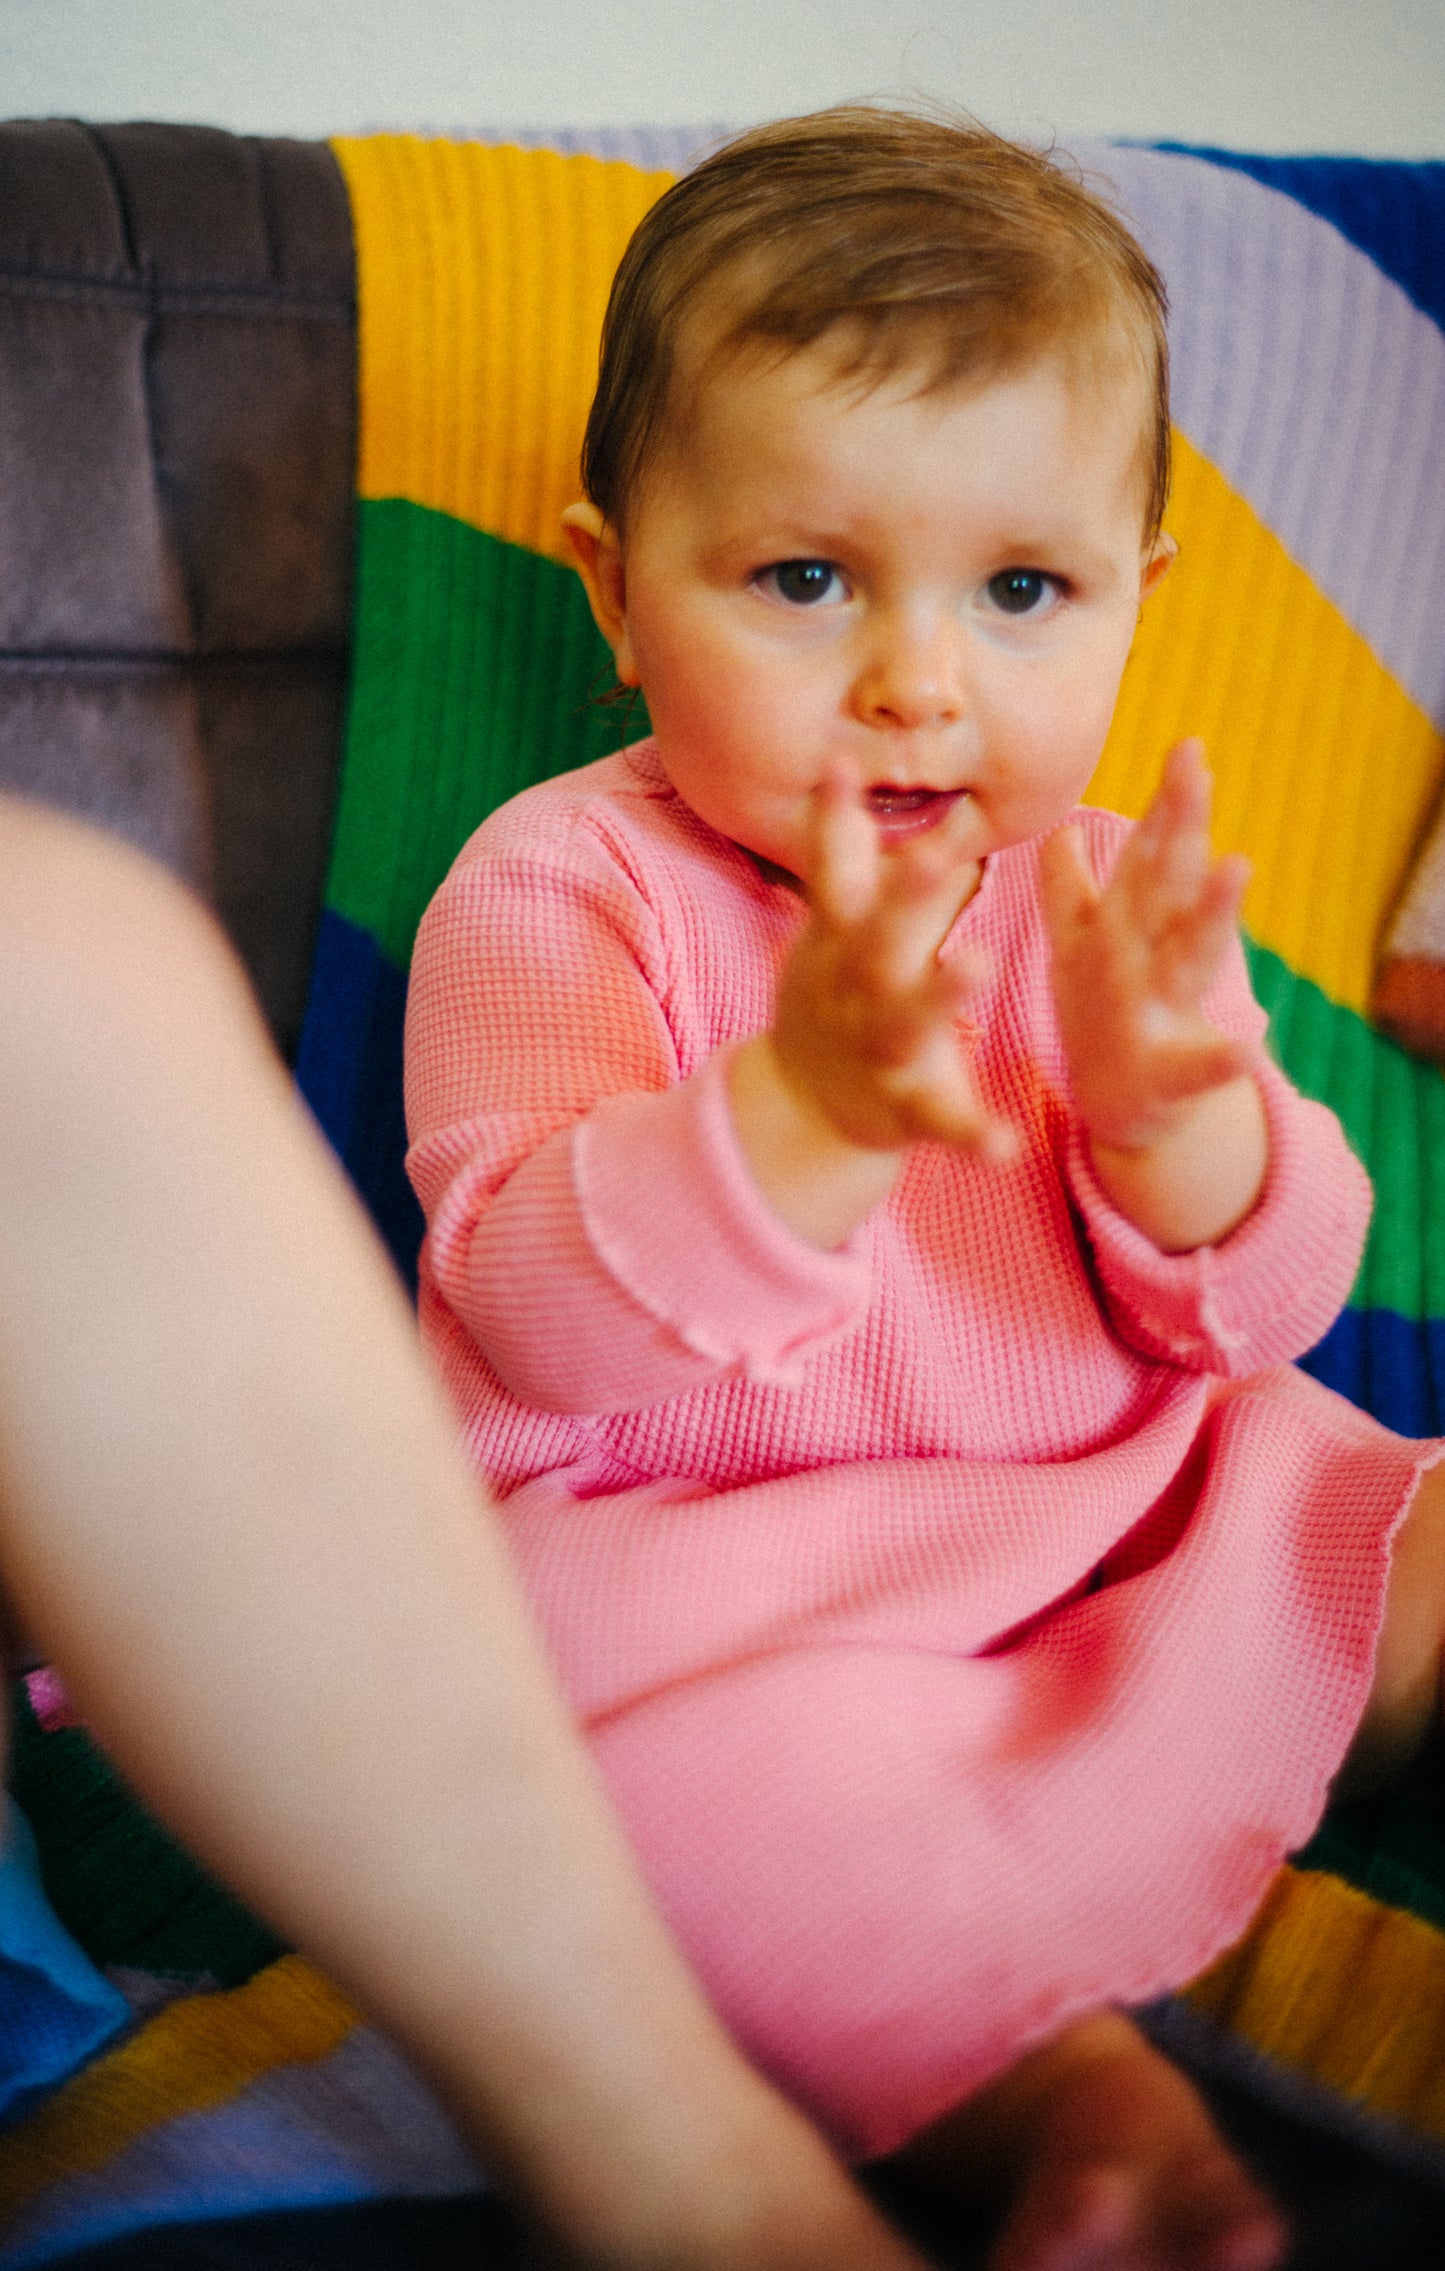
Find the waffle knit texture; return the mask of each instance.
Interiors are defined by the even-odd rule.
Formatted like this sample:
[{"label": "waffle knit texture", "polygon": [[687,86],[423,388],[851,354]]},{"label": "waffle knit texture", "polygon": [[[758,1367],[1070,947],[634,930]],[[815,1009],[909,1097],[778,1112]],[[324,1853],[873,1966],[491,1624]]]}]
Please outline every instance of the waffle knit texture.
[{"label": "waffle knit texture", "polygon": [[[1445,709],[1445,166],[1075,144],[1075,155],[1112,188],[1170,285],[1176,480],[1167,518],[1181,557],[1145,613],[1093,796],[1123,813],[1142,811],[1173,737],[1204,732],[1217,784],[1216,841],[1252,858],[1245,948],[1275,1054],[1297,1086],[1334,1107],[1376,1187],[1376,1212],[1348,1307],[1302,1364],[1395,1428],[1421,1436],[1445,1426],[1445,1085],[1365,1022],[1372,961],[1440,789]],[[397,1101],[406,964],[421,911],[469,832],[505,796],[617,745],[616,721],[587,698],[609,683],[609,663],[563,555],[557,515],[572,496],[606,277],[640,211],[709,136],[516,135],[469,146],[384,137],[338,144],[357,233],[363,357],[357,632],[347,763],[302,1066],[304,1086],[409,1274],[421,1221],[400,1167],[404,1138]],[[1443,2118],[1414,2047],[1423,1970],[1445,1980],[1445,1835],[1431,1810],[1403,1795],[1330,1817],[1303,1857],[1312,1899],[1269,1904],[1247,1943],[1262,1977],[1290,1979],[1282,2030],[1265,1994],[1236,1992],[1251,1965],[1199,1987],[1226,2024],[1427,2125]],[[1347,1989],[1359,1947],[1361,1900],[1375,1922],[1368,2056]]]},{"label": "waffle knit texture", "polygon": [[[1445,1085],[1365,1022],[1376,951],[1440,792],[1445,687],[1445,167],[1074,145],[1082,164],[1109,184],[1170,286],[1175,478],[1167,520],[1181,555],[1145,613],[1090,801],[1135,816],[1145,808],[1171,740],[1202,733],[1216,778],[1216,841],[1253,862],[1244,922],[1255,989],[1271,1016],[1271,1045],[1297,1086],[1333,1106],[1376,1185],[1378,1206],[1350,1303],[1306,1365],[1406,1434],[1445,1429]],[[577,457],[609,275],[640,213],[709,138],[690,135],[536,137],[550,147],[446,143],[385,136],[338,143],[358,240],[362,383],[356,646],[346,766],[300,1078],[410,1276],[422,1225],[401,1168],[400,1037],[407,960],[420,913],[471,829],[503,798],[631,737],[589,698],[610,684],[610,665],[564,555],[559,513],[578,493]]]},{"label": "waffle knit texture", "polygon": [[[716,2003],[752,2056],[861,2157],[888,2152],[1080,2010],[1175,1988],[1241,1932],[1287,1852],[1310,1834],[1366,1695],[1390,1532],[1424,1455],[1286,1366],[1328,1326],[1352,1282],[1369,1210],[1368,1184],[1332,1117],[1263,1066],[1272,1158],[1262,1203],[1220,1247],[1166,1258],[1105,1200],[1069,1106],[1031,843],[994,856],[944,949],[983,948],[992,974],[969,1000],[965,1040],[986,1105],[1022,1130],[1024,1158],[1002,1174],[941,1145],[917,1146],[893,1196],[837,1253],[821,1254],[772,1216],[738,1151],[724,1088],[728,1045],[764,1027],[801,904],[680,802],[650,743],[519,797],[479,830],[420,927],[408,1017],[409,1166],[431,1227],[421,1260],[421,1317],[480,1467],[507,1492],[502,1517],[551,1646],[659,1899]],[[1263,1031],[1238,954],[1211,1008],[1247,1044]],[[1096,870],[1107,872],[1127,824],[1081,813]]]},{"label": "waffle knit texture", "polygon": [[[1395,1427],[1420,1435],[1445,1427],[1445,1084],[1370,1030],[1363,1016],[1377,942],[1439,793],[1445,702],[1445,166],[1073,145],[1085,165],[1111,182],[1170,284],[1177,477],[1168,519],[1182,556],[1146,612],[1095,791],[1102,805],[1138,814],[1171,738],[1203,731],[1218,781],[1218,843],[1253,858],[1246,945],[1256,991],[1271,1013],[1270,1047],[1302,1090],[1334,1106],[1377,1188],[1369,1241],[1348,1307],[1305,1364]],[[422,1222],[402,1169],[401,1032],[408,957],[420,914],[471,830],[506,796],[617,746],[620,721],[590,703],[609,667],[560,543],[610,272],[639,213],[710,136],[666,131],[437,141],[386,135],[339,142],[357,243],[361,376],[356,618],[350,712],[337,832],[301,1061],[305,1091],[408,1275]],[[154,2222],[295,2202],[462,2189],[479,2179],[419,2083],[317,1976],[230,1905],[136,1808],[77,1727],[35,1720],[18,1690],[19,1796],[37,1832],[49,1898],[90,1955],[157,1993],[188,1990],[0,2142],[0,2262],[7,2271]],[[1330,1816],[1298,1866],[1282,1871],[1247,1938],[1190,1991],[1223,2024],[1337,2089],[1445,2137],[1445,1829],[1439,1809],[1402,1794]]]}]

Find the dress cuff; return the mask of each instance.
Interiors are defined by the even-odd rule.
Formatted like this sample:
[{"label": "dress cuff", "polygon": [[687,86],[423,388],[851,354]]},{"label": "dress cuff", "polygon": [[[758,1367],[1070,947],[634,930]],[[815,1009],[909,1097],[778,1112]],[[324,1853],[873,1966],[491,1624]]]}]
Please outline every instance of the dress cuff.
[{"label": "dress cuff", "polygon": [[727,1085],[728,1049],[723,1049],[686,1080],[666,1092],[617,1096],[598,1105],[576,1131],[573,1150],[574,1187],[584,1229],[599,1259],[624,1291],[696,1353],[721,1368],[740,1369],[754,1382],[792,1387],[800,1381],[802,1361],[820,1345],[856,1324],[869,1299],[871,1280],[866,1224],[833,1253],[817,1249],[790,1230],[770,1207],[753,1176],[735,1131]]},{"label": "dress cuff", "polygon": [[1187,1367],[1239,1377],[1301,1355],[1323,1335],[1349,1296],[1372,1206],[1369,1178],[1347,1146],[1333,1113],[1299,1096],[1273,1065],[1264,1060],[1255,1069],[1266,1117],[1269,1157],[1264,1186],[1250,1214],[1220,1243],[1177,1254],[1164,1254],[1112,1204],[1095,1174],[1084,1129],[1074,1121],[1067,1136],[1066,1173],[1111,1314],[1129,1342]]}]

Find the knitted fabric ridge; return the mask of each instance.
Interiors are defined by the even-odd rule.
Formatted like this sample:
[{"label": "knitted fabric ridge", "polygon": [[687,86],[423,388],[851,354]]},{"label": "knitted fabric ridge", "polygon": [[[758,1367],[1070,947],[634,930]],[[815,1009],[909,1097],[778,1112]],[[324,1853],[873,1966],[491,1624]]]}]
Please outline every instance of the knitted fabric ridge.
[{"label": "knitted fabric ridge", "polygon": [[[1137,816],[1172,739],[1201,732],[1216,776],[1218,842],[1254,863],[1245,922],[1254,984],[1272,1019],[1271,1045],[1298,1086],[1335,1108],[1378,1190],[1372,1233],[1349,1306],[1307,1366],[1405,1434],[1445,1426],[1445,1084],[1372,1031],[1364,1017],[1379,938],[1437,798],[1445,753],[1445,634],[1434,595],[1445,587],[1444,167],[1277,161],[1079,145],[1079,159],[1113,188],[1170,283],[1176,478],[1168,521],[1181,557],[1146,611],[1091,801]],[[410,1276],[421,1224],[400,1168],[399,1037],[410,944],[425,903],[473,827],[506,796],[646,730],[594,701],[612,679],[576,577],[563,565],[558,515],[572,497],[607,279],[634,223],[698,139],[647,136],[629,165],[611,140],[607,155],[380,138],[337,145],[353,200],[360,275],[363,392],[357,639],[346,775],[301,1073],[303,1084]]]},{"label": "knitted fabric ridge", "polygon": [[[1366,1694],[1386,1568],[1385,1541],[1430,1450],[1394,1436],[1288,1366],[1330,1323],[1350,1284],[1369,1209],[1368,1185],[1332,1117],[1263,1066],[1272,1169],[1257,1209],[1219,1248],[1166,1258],[1108,1205],[1069,1107],[1031,844],[996,854],[944,951],[982,950],[990,971],[967,1004],[974,1076],[987,1105],[1021,1131],[1022,1158],[1003,1174],[943,1146],[919,1146],[891,1199],[837,1254],[820,1254],[773,1218],[737,1151],[722,1077],[728,1045],[765,1024],[800,902],[687,810],[647,744],[518,797],[478,831],[422,922],[412,967],[407,1092],[412,1174],[429,1220],[420,1314],[479,1467],[507,1492],[501,1516],[555,1657],[668,1919],[748,2052],[862,2158],[888,2153],[1080,2010],[1175,1989],[1241,1933],[1286,1854],[1311,1833]],[[1239,956],[1209,1007],[1247,1045],[1263,1030]],[[1080,815],[1096,870],[1107,873],[1127,825],[1095,811]]]},{"label": "knitted fabric ridge", "polygon": [[[1254,859],[1246,944],[1256,991],[1272,1017],[1270,1046],[1302,1090],[1333,1105],[1376,1184],[1377,1208],[1351,1304],[1305,1365],[1406,1433],[1440,1425],[1445,1271],[1445,1088],[1362,1019],[1376,937],[1439,788],[1444,643],[1431,611],[1445,545],[1442,313],[1445,309],[1445,168],[1079,146],[1081,162],[1110,181],[1170,283],[1177,478],[1169,519],[1182,559],[1146,614],[1094,794],[1122,812],[1141,811],[1172,737],[1204,730],[1219,791],[1219,842]],[[312,1003],[309,1093],[409,1272],[422,1226],[400,1168],[404,1138],[395,1101],[406,958],[425,901],[470,831],[502,797],[616,744],[612,718],[589,703],[610,673],[548,516],[576,490],[575,454],[595,356],[593,272],[609,270],[655,177],[690,161],[695,137],[625,148],[461,148],[387,138],[338,146],[354,202],[362,301],[363,455],[357,649],[348,768]],[[1338,1894],[1341,1947],[1353,1944],[1357,1913],[1334,1871],[1433,1924],[1445,1923],[1445,1836],[1404,1799],[1332,1819],[1310,1849],[1313,1935]],[[1327,1976],[1295,1967],[1287,2055],[1323,2056],[1339,2017]],[[510,471],[480,508],[462,400]],[[1227,1992],[1212,2007],[1265,2037],[1259,1995],[1236,2004]],[[1286,1957],[1296,1911],[1272,1907],[1258,1928]],[[1391,2062],[1386,2031],[1377,2061],[1355,2060],[1351,2085],[1368,2095]],[[1299,1977],[1321,1979],[1318,2003],[1300,2013]],[[1429,2091],[1418,2091],[1415,2118],[1435,2117]]]},{"label": "knitted fabric ridge", "polygon": [[[1169,518],[1182,558],[1147,612],[1095,793],[1100,804],[1137,814],[1171,738],[1203,731],[1219,785],[1219,842],[1254,859],[1247,946],[1255,990],[1272,1015],[1271,1046],[1300,1088],[1334,1106],[1376,1185],[1376,1215],[1351,1304],[1307,1365],[1395,1426],[1420,1435],[1445,1425],[1445,1086],[1363,1023],[1373,948],[1438,792],[1445,690],[1445,350],[1445,168],[1096,147],[1075,154],[1115,185],[1171,286],[1177,480]],[[353,203],[361,306],[361,461],[355,662],[341,812],[303,1053],[303,1085],[409,1274],[421,1219],[402,1172],[401,1029],[407,960],[420,914],[470,831],[507,795],[617,746],[622,720],[592,700],[610,680],[579,586],[562,563],[555,515],[570,498],[606,283],[632,223],[701,138],[661,133],[638,139],[543,136],[533,149],[374,137],[337,146]],[[342,2019],[328,1990],[231,1909],[129,1811],[71,1727],[41,1737],[20,1698],[26,1809],[38,1829],[52,1902],[96,1961],[187,1984],[187,1996],[4,2141],[6,2269],[151,2222],[299,2201],[466,2189],[478,2174],[379,2037]],[[1298,1867],[1282,1872],[1253,1929],[1195,1991],[1212,2014],[1336,2088],[1445,2136],[1440,2013],[1445,2007],[1445,1835],[1437,1812],[1402,1797],[1329,1819]]]}]

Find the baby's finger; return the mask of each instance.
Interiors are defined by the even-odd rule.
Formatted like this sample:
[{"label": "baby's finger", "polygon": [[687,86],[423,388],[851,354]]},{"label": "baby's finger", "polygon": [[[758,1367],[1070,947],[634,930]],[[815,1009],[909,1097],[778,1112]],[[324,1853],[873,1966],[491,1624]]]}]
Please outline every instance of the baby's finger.
[{"label": "baby's finger", "polygon": [[1168,1041],[1150,1052],[1151,1079],[1161,1102],[1178,1103],[1223,1085],[1252,1069],[1253,1055],[1245,1043],[1211,1028],[1203,1028],[1197,1037]]},{"label": "baby's finger", "polygon": [[1121,856],[1116,873],[1117,893],[1126,900],[1133,920],[1146,936],[1154,937],[1181,907],[1190,905],[1200,891],[1210,867],[1209,819],[1211,787],[1199,741],[1186,739],[1170,751],[1159,790]]},{"label": "baby's finger", "polygon": [[995,1165],[1006,1165],[1019,1154],[1018,1131],[986,1110],[952,1040],[940,1036],[935,1046],[917,1059],[899,1093],[917,1136],[944,1142]]},{"label": "baby's finger", "polygon": [[938,823],[898,848],[886,862],[885,894],[900,907],[914,901],[926,901],[945,888],[951,889],[963,870],[978,868],[968,849],[969,838],[976,833],[977,822],[969,796],[960,796]]},{"label": "baby's finger", "polygon": [[896,988],[916,985],[933,968],[940,948],[966,898],[967,870],[977,868],[966,854],[967,838],[974,825],[966,797],[928,834],[905,846],[884,863],[877,894],[878,968],[883,981]]},{"label": "baby's finger", "polygon": [[1160,945],[1154,968],[1154,984],[1176,1008],[1194,1008],[1217,975],[1237,930],[1241,906],[1250,871],[1249,861],[1238,855],[1230,855],[1216,863],[1207,876],[1196,903],[1176,920]]},{"label": "baby's finger", "polygon": [[1061,949],[1098,902],[1100,894],[1079,829],[1072,824],[1057,829],[1043,840],[1039,854],[1039,879],[1041,900],[1050,937],[1056,951]]},{"label": "baby's finger", "polygon": [[982,948],[967,946],[954,951],[946,960],[935,958],[927,983],[933,989],[939,1005],[953,1011],[961,1008],[988,978],[992,967],[991,959]]},{"label": "baby's finger", "polygon": [[881,857],[875,825],[864,803],[859,785],[845,772],[836,769],[828,774],[814,795],[808,873],[805,880],[811,905],[824,921],[838,928],[849,928],[861,922],[872,909],[877,898]]},{"label": "baby's finger", "polygon": [[1202,902],[1202,911],[1209,912],[1217,909],[1231,920],[1237,920],[1242,909],[1243,900],[1252,874],[1252,863],[1245,854],[1223,854],[1211,868]]},{"label": "baby's finger", "polygon": [[1158,787],[1136,833],[1148,842],[1162,832],[1207,822],[1212,795],[1212,786],[1201,738],[1190,736],[1173,745],[1166,755]]}]

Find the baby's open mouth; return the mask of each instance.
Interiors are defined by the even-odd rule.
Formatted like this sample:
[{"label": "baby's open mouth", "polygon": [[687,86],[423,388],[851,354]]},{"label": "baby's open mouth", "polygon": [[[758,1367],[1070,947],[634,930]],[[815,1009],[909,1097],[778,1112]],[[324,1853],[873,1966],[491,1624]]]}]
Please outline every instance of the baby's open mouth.
[{"label": "baby's open mouth", "polygon": [[963,789],[941,790],[924,787],[906,788],[882,783],[866,791],[867,804],[885,840],[892,841],[921,832],[938,824],[968,792]]}]

